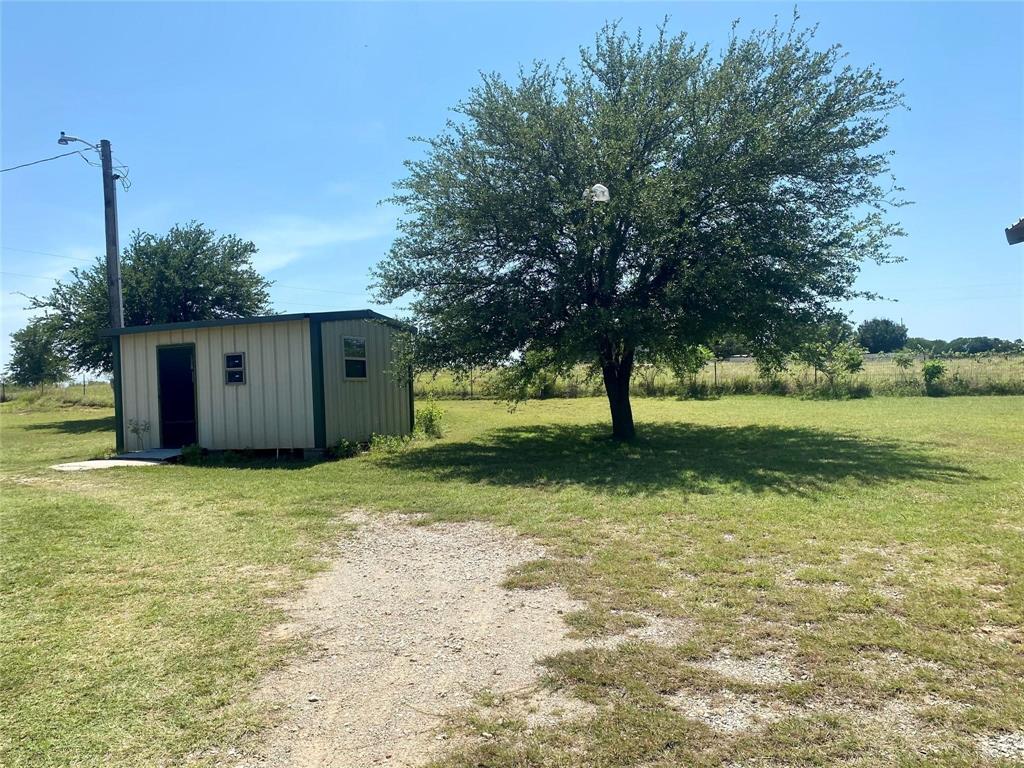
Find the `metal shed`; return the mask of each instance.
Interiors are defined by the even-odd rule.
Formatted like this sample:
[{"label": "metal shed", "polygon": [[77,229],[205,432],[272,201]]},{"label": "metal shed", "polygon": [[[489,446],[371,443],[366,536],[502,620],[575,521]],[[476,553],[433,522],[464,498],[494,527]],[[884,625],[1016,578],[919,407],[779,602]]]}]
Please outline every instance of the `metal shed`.
[{"label": "metal shed", "polygon": [[176,448],[194,443],[208,449],[322,449],[339,440],[366,441],[373,434],[410,434],[413,422],[413,393],[409,371],[394,371],[393,340],[403,324],[369,309],[174,323],[113,329],[105,333],[114,338],[115,410],[118,449]]}]

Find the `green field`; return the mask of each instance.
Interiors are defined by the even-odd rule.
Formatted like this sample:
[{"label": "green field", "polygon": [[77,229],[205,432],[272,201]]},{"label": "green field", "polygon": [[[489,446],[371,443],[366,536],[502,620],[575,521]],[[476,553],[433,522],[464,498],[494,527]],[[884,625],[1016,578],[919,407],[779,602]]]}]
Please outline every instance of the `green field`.
[{"label": "green field", "polygon": [[[760,377],[754,358],[734,358],[707,364],[692,380],[682,381],[665,367],[637,366],[631,387],[634,396],[708,395],[751,394],[760,393],[809,395],[825,388],[826,379],[805,365],[792,363],[769,382]],[[995,394],[1024,394],[1024,355],[984,354],[940,359],[946,370],[942,378],[943,392],[952,395]],[[843,379],[844,389],[859,389],[859,396],[876,395],[920,396],[925,394],[922,373],[923,358],[915,359],[907,370],[898,367],[892,355],[867,356],[861,371]],[[418,397],[431,396],[440,399],[488,398],[496,394],[494,372],[477,370],[470,375],[455,378],[450,372],[417,376],[415,391]],[[604,396],[600,375],[587,377],[582,367],[571,376],[556,378],[534,387],[530,397],[555,397]]]},{"label": "green field", "polygon": [[[636,400],[639,440],[620,446],[607,441],[607,406],[602,399],[532,401],[516,411],[486,401],[444,402],[448,432],[442,440],[338,462],[171,467],[64,474],[48,469],[52,463],[102,454],[114,444],[112,411],[101,408],[27,409],[16,401],[2,406],[2,438],[0,764],[7,766],[146,766],[183,764],[212,746],[230,746],[257,734],[267,715],[247,702],[256,681],[295,647],[269,644],[265,629],[282,617],[270,603],[324,564],[317,557],[325,541],[345,533],[338,516],[351,508],[425,513],[438,520],[488,520],[537,538],[551,554],[510,577],[510,588],[561,585],[589,608],[566,617],[572,631],[589,636],[614,633],[654,615],[693,623],[691,639],[670,648],[636,642],[563,654],[546,661],[549,684],[598,705],[590,721],[567,728],[527,728],[498,709],[454,727],[491,734],[446,758],[450,766],[574,766],[1007,765],[977,748],[988,739],[1024,729],[1024,397],[888,398],[842,401],[739,396],[710,401]],[[762,729],[720,733],[668,706],[668,697],[723,690],[787,714]],[[738,661],[782,653],[797,674],[790,680],[738,685],[699,666],[727,650]]]}]

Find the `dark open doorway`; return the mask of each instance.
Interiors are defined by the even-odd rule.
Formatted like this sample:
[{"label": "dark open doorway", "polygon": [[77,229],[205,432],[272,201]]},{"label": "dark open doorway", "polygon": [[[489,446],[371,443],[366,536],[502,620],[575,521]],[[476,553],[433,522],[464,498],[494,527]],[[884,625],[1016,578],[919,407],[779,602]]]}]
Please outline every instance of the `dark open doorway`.
[{"label": "dark open doorway", "polygon": [[157,347],[161,448],[177,448],[197,442],[196,401],[194,378],[195,360],[195,345]]}]

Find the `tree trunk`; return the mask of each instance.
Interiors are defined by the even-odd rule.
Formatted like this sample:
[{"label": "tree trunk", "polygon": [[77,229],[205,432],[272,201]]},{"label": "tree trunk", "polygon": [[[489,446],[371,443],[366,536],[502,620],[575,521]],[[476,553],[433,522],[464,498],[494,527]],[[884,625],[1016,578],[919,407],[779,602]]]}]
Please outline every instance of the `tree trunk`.
[{"label": "tree trunk", "polygon": [[632,440],[635,435],[635,431],[631,407],[629,387],[633,364],[633,353],[629,352],[622,355],[617,359],[606,359],[602,364],[602,373],[611,413],[614,439],[622,441]]}]

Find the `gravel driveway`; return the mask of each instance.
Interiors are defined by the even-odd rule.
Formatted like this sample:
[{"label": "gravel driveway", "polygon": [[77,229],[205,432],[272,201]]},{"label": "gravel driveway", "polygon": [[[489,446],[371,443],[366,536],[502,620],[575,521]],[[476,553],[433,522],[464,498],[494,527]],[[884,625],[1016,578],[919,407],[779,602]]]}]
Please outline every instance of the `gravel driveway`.
[{"label": "gravel driveway", "polygon": [[558,589],[508,591],[500,586],[510,567],[544,556],[542,548],[481,522],[416,526],[396,515],[365,520],[354,535],[340,541],[341,554],[329,571],[313,579],[288,607],[292,621],[276,629],[278,634],[311,637],[314,651],[264,680],[256,699],[284,707],[284,720],[272,729],[258,751],[240,755],[239,765],[263,768],[352,767],[378,764],[402,766],[422,765],[446,745],[438,729],[445,715],[471,704],[474,694],[485,688],[497,693],[519,691],[535,685],[541,670],[535,660],[580,645],[564,637],[568,629],[560,614],[583,607]]}]

